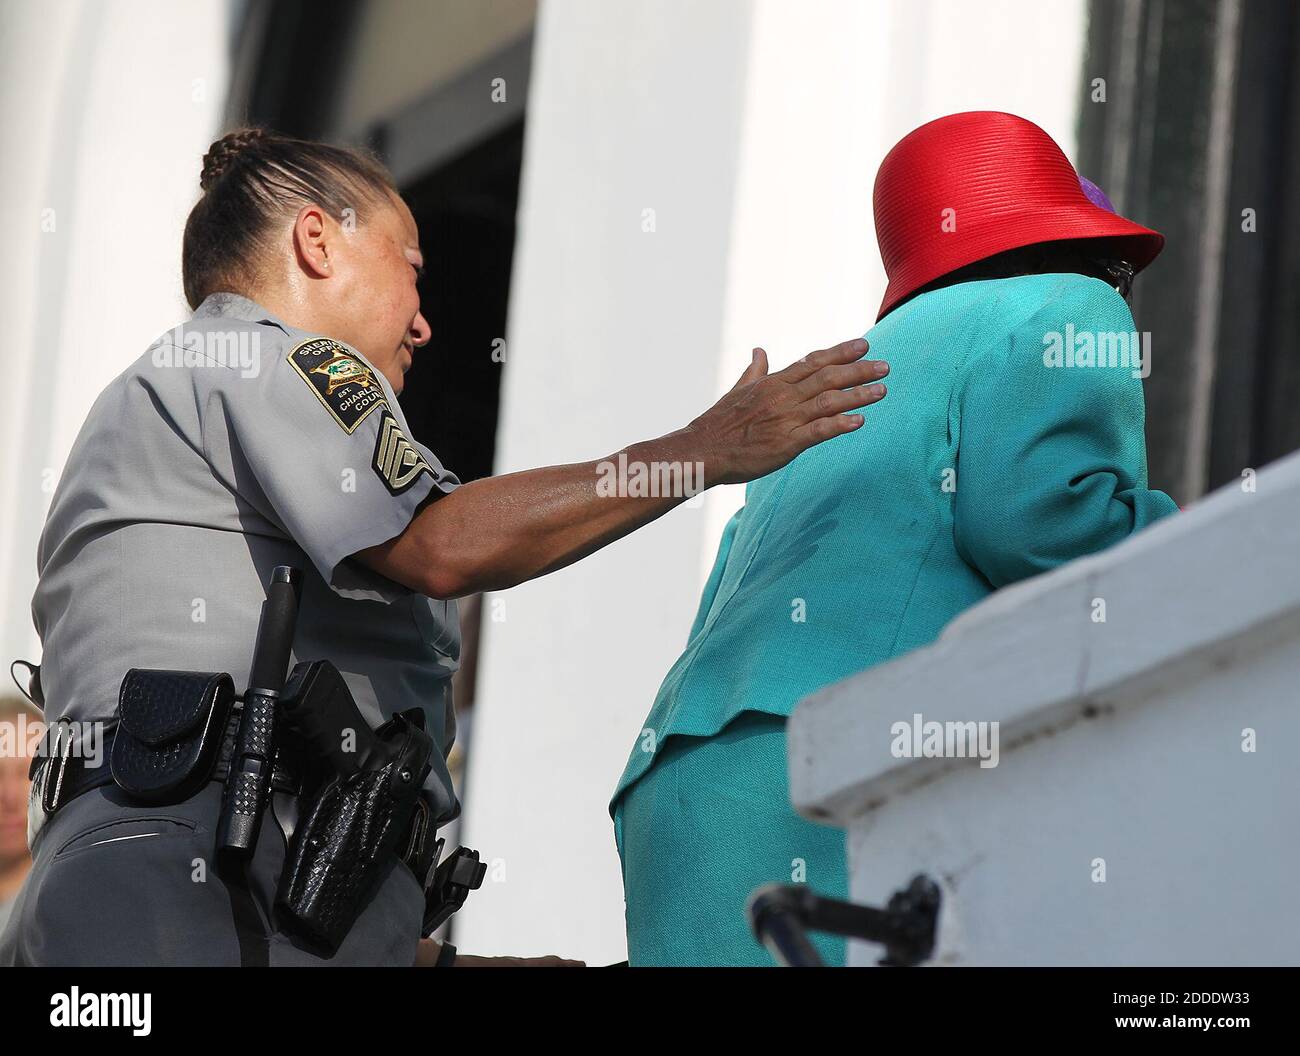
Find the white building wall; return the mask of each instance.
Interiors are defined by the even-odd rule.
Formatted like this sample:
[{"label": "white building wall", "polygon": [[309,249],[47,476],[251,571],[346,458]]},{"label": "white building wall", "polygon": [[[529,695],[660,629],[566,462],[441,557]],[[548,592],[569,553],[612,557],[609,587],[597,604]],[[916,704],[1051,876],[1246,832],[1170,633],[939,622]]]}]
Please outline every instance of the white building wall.
[{"label": "white building wall", "polygon": [[[1037,121],[1073,154],[1084,25],[1084,0],[1012,0],[975,4],[949,0],[683,2],[566,0],[541,6],[530,98],[498,471],[593,458],[684,424],[730,386],[760,343],[777,370],[808,351],[860,334],[872,324],[884,284],[872,231],[870,196],[878,161],[897,138],[927,119],[963,109],[1005,109]],[[456,942],[483,953],[561,953],[601,964],[624,957],[621,878],[606,803],[663,676],[681,649],[724,521],[744,500],[737,486],[708,493],[700,508],[683,509],[577,566],[487,600],[464,839],[497,865],[456,921]],[[641,231],[645,208],[655,208],[655,233]]]},{"label": "white building wall", "polygon": [[160,333],[186,316],[179,275],[181,237],[185,216],[197,197],[201,157],[218,130],[228,79],[229,0],[103,0],[0,4],[0,227],[7,241],[0,263],[0,317],[5,321],[0,370],[5,381],[5,413],[0,416],[0,654],[5,672],[12,657],[39,657],[29,606],[36,580],[36,544],[56,482],[81,424],[98,393]]},{"label": "white building wall", "polygon": [[[744,3],[674,3],[560,3],[541,6],[535,46],[498,451],[498,472],[602,457],[627,444],[683,427],[716,397],[750,13]],[[621,877],[606,805],[660,679],[683,644],[692,617],[705,532],[701,509],[681,509],[612,548],[551,576],[486,599],[463,840],[494,862],[485,883],[455,920],[455,942],[474,953],[563,953],[603,964],[623,958]],[[643,210],[654,209],[654,232],[643,231]]]}]

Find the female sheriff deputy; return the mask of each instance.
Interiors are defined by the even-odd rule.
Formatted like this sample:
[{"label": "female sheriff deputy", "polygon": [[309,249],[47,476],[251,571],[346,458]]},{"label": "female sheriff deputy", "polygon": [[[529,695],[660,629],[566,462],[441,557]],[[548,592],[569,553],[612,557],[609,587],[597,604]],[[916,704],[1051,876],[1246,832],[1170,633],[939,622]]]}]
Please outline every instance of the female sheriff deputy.
[{"label": "female sheriff deputy", "polygon": [[[143,802],[117,774],[119,755],[134,771],[170,765],[164,750],[197,712],[168,711],[165,676],[143,695],[129,693],[128,670],[225,672],[246,688],[269,582],[281,565],[302,570],[293,659],[331,661],[371,730],[414,715],[433,742],[421,791],[431,831],[459,811],[444,762],[455,728],[448,688],[460,649],[455,597],[513,585],[564,567],[662,515],[683,498],[608,496],[597,491],[597,462],[540,469],[462,484],[409,431],[397,398],[413,356],[431,337],[415,288],[423,262],[416,225],[383,166],[360,153],[249,128],[226,136],[209,149],[183,239],[183,283],[194,317],[157,341],[98,397],[69,457],[40,541],[34,618],[44,649],[39,681],[47,720],[68,736],[35,767],[30,833],[35,864],[0,941],[0,964],[471,964],[483,961],[421,939],[426,897],[421,882],[398,854],[361,903],[341,942],[327,952],[289,928],[279,911],[276,887],[292,853],[294,821],[309,806],[291,766],[276,766],[272,809],[238,877],[212,861],[230,752],[181,799]],[[863,359],[867,343],[858,339],[813,354],[770,376],[762,349],[731,391],[686,428],[613,455],[632,463],[704,463],[705,485],[752,480],[786,464],[803,450],[861,426],[859,410],[883,397],[884,364]],[[134,756],[115,742],[128,735],[141,746]]]}]

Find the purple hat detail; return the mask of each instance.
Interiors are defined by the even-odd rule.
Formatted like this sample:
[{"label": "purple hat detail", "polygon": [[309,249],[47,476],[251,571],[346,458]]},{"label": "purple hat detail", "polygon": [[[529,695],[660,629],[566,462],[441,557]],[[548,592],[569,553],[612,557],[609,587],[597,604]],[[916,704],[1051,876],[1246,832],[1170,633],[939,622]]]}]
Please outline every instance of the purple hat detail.
[{"label": "purple hat detail", "polygon": [[1079,181],[1081,188],[1088,199],[1095,205],[1113,213],[1118,212],[1106,194],[1099,186],[1083,176],[1079,176]]}]

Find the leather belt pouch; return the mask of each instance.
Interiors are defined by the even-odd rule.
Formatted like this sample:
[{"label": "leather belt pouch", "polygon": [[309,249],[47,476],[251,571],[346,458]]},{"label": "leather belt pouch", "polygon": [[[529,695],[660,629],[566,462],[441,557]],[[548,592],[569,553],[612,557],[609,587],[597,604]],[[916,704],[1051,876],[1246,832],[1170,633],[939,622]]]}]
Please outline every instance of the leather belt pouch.
[{"label": "leather belt pouch", "polygon": [[119,721],[111,751],[110,763],[113,780],[123,791],[142,802],[153,804],[181,802],[197,792],[209,779],[217,761],[235,695],[233,681],[229,674],[133,669],[124,676],[119,695]]},{"label": "leather belt pouch", "polygon": [[[365,726],[360,733],[366,745],[354,754],[350,773],[334,773],[320,788],[295,832],[277,892],[276,906],[284,924],[331,953],[338,948],[386,872],[398,863],[399,843],[408,833],[434,746],[422,727],[422,712],[414,709],[398,714],[373,733]],[[327,668],[320,675],[331,684],[338,674]]]}]

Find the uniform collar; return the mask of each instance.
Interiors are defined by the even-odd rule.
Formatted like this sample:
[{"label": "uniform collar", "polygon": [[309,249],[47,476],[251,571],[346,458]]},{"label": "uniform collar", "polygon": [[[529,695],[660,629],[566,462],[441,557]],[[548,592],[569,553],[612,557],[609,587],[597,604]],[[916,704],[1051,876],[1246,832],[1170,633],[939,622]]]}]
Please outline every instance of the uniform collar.
[{"label": "uniform collar", "polygon": [[253,301],[240,295],[228,292],[214,292],[207,297],[194,312],[193,318],[197,319],[218,317],[274,325],[288,334],[288,327],[265,309]]}]

